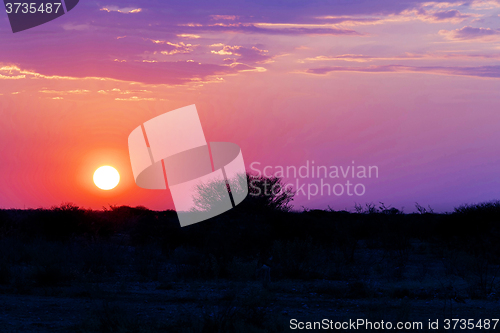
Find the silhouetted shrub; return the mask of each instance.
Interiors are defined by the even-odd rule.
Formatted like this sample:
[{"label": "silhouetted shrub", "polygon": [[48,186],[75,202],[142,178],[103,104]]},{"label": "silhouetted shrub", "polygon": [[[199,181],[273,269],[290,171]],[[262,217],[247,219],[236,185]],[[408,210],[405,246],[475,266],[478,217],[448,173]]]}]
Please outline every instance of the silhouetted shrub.
[{"label": "silhouetted shrub", "polygon": [[37,209],[29,221],[24,221],[24,233],[31,238],[42,237],[51,241],[67,241],[73,236],[79,234],[83,234],[87,232],[88,228],[91,224],[86,213],[86,211],[72,204],[64,204],[59,207],[53,207],[51,210]]},{"label": "silhouetted shrub", "polygon": [[271,176],[273,177],[258,176],[247,173],[248,191],[248,195],[245,200],[236,208],[245,211],[250,211],[254,212],[259,211],[273,210],[284,211],[291,211],[293,207],[290,203],[294,200],[295,193],[293,189],[289,187],[285,187],[285,184],[282,178]]}]

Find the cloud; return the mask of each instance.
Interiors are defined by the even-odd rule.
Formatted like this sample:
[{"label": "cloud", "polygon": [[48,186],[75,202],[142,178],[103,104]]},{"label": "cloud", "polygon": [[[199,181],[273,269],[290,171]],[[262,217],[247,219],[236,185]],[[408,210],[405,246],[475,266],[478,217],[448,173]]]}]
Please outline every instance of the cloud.
[{"label": "cloud", "polygon": [[112,12],[117,12],[125,14],[136,13],[138,13],[142,11],[142,9],[140,8],[136,8],[130,7],[120,8],[117,6],[108,6],[100,9],[101,11]]},{"label": "cloud", "polygon": [[434,53],[416,54],[408,52],[402,55],[390,56],[377,56],[358,54],[346,54],[330,56],[325,56],[323,55],[304,59],[299,61],[301,63],[310,62],[333,61],[361,62],[382,61],[407,60],[420,60],[457,59],[474,60],[478,59],[491,60],[500,60],[500,54],[475,54],[453,53]]},{"label": "cloud", "polygon": [[[214,21],[238,21],[244,23],[266,22],[273,23],[311,23],[315,21],[315,17],[323,15],[349,16],[356,15],[378,15],[387,16],[420,7],[424,3],[430,3],[429,1],[417,0],[396,1],[392,0],[378,0],[374,1],[360,0],[341,1],[337,0],[312,0],[304,1],[282,0],[205,0],[194,3],[190,1],[165,2],[155,1],[141,2],[142,9],[148,10],[148,17],[154,24],[169,23],[200,23],[204,25]],[[107,9],[112,8],[116,10],[122,7],[123,1],[110,0],[105,4]],[[455,1],[451,0],[446,3],[458,5],[470,0]],[[192,10],[195,5],[197,10]]]},{"label": "cloud", "polygon": [[185,47],[187,48],[178,48],[168,51],[161,51],[160,53],[164,55],[184,54],[187,54],[193,51],[193,48],[189,47]]},{"label": "cloud", "polygon": [[[168,49],[159,51],[159,53],[165,55],[184,54],[188,54],[194,51],[199,45],[187,44],[183,42],[174,43],[172,42],[161,40],[155,40],[147,38],[143,39],[148,40],[155,44],[164,45]],[[154,54],[158,53],[158,51],[155,51]]]},{"label": "cloud", "polygon": [[[243,70],[257,70],[257,65],[271,61],[279,54],[292,53],[295,46],[307,44],[308,38],[282,40],[281,36],[336,36],[355,37],[368,35],[342,24],[371,24],[402,20],[413,20],[417,14],[408,11],[418,10],[426,3],[424,14],[436,21],[463,19],[469,14],[463,11],[471,7],[462,1],[430,2],[414,0],[401,1],[385,0],[370,1],[362,0],[339,1],[331,0],[290,1],[284,0],[206,0],[197,3],[197,10],[193,11],[193,3],[189,1],[169,3],[159,1],[141,2],[141,6],[116,0],[108,0],[100,5],[85,6],[71,15],[71,20],[52,25],[54,31],[44,40],[31,38],[27,35],[22,36],[5,34],[3,43],[9,47],[0,48],[0,61],[46,77],[62,77],[73,78],[92,77],[158,84],[181,84],[198,80],[204,80],[215,75],[236,74],[242,65],[227,66],[231,64],[246,64],[251,68]],[[336,60],[360,62],[374,61],[376,57],[355,54],[366,48],[347,48]],[[257,44],[258,34],[272,36],[261,40],[265,45]],[[206,43],[224,42],[217,48],[209,48]],[[16,76],[0,72],[0,79]],[[309,44],[312,53],[319,42]],[[308,56],[306,52],[300,51],[304,58]],[[354,41],[349,41],[349,46],[354,46]],[[18,73],[19,78],[27,74]],[[148,15],[138,14],[140,10]],[[318,61],[327,59],[306,60]]]},{"label": "cloud", "polygon": [[211,18],[214,20],[233,20],[233,21],[240,17],[241,16],[231,15],[211,15]]},{"label": "cloud", "polygon": [[334,66],[308,69],[304,72],[309,74],[324,75],[333,72],[349,72],[372,73],[422,73],[446,75],[452,75],[465,76],[489,78],[500,78],[500,66],[488,66],[466,67],[456,67],[434,66],[424,66],[420,67],[416,66],[390,65],[383,65],[379,66],[357,67],[350,67]]},{"label": "cloud", "polygon": [[91,28],[90,24],[78,24],[70,23],[66,23],[62,25],[63,29],[66,30],[70,31],[72,30],[79,31],[83,31],[88,30]]},{"label": "cloud", "polygon": [[[240,63],[234,63],[229,65],[203,64],[197,62],[187,61],[145,63],[141,62],[124,63],[120,62],[109,62],[82,61],[79,66],[73,66],[73,64],[59,64],[53,67],[41,66],[37,67],[38,64],[30,64],[30,70],[23,69],[16,65],[0,66],[0,75],[25,79],[37,78],[42,79],[73,80],[84,79],[88,79],[100,81],[115,81],[130,82],[155,85],[157,84],[178,85],[201,81],[209,82],[212,77],[234,74],[246,71],[266,71],[261,67],[256,67]],[[86,91],[80,90],[65,91],[65,93],[77,94],[86,93]],[[43,92],[50,93],[48,90]]]},{"label": "cloud", "polygon": [[425,2],[421,4],[422,7],[426,7],[430,6],[436,8],[442,8],[459,7],[457,6],[465,7],[469,7],[475,10],[488,10],[500,7],[500,0],[461,0],[457,1],[447,2],[446,1],[440,2]]},{"label": "cloud", "polygon": [[380,24],[386,19],[382,17],[373,17],[347,16],[326,15],[320,16],[315,17],[316,20],[322,21],[326,21],[331,24],[346,26],[358,26],[367,25]]},{"label": "cloud", "polygon": [[429,14],[431,18],[432,18],[436,21],[445,21],[460,22],[472,16],[473,15],[467,14],[463,14],[458,11],[459,10],[453,9],[452,10],[440,11],[433,12]]},{"label": "cloud", "polygon": [[6,75],[0,74],[0,80],[15,80],[22,79],[26,78],[26,75]]},{"label": "cloud", "polygon": [[178,34],[177,37],[191,39],[197,39],[201,37],[201,36],[193,34]]},{"label": "cloud", "polygon": [[157,99],[153,98],[143,98],[135,96],[133,96],[129,98],[115,98],[116,101],[154,101]]},{"label": "cloud", "polygon": [[[65,33],[62,29],[54,38],[53,44],[41,39],[30,40],[29,44],[12,34],[7,36],[4,42],[12,47],[0,48],[0,61],[6,68],[0,74],[6,77],[15,77],[21,75],[28,77],[76,79],[89,77],[152,84],[163,84],[174,85],[185,84],[198,80],[210,81],[211,77],[237,74],[240,70],[236,67],[231,67],[220,58],[210,54],[210,49],[206,46],[181,41],[173,35],[148,32],[136,35],[131,32],[117,31],[98,33],[90,31],[74,32],[63,38]],[[238,52],[237,62],[245,62],[255,69],[251,64],[265,61],[271,57],[260,47],[245,46]],[[19,69],[10,73],[7,67]],[[170,59],[176,56],[182,57],[176,61]],[[124,38],[117,39],[117,35]],[[187,59],[181,58],[188,55]]]},{"label": "cloud", "polygon": [[[290,27],[276,27],[276,25],[269,23],[268,24],[264,23],[218,23],[214,24],[181,24],[178,26],[182,26],[192,31],[198,32],[202,31],[209,32],[218,32],[222,33],[227,32],[236,32],[256,34],[279,35],[345,35],[358,36],[362,35],[354,30],[337,28],[330,25],[325,25],[318,27],[304,27],[304,25],[298,24],[286,24]],[[277,25],[282,26],[282,23]]]},{"label": "cloud", "polygon": [[246,72],[250,71],[263,72],[267,71],[265,68],[261,67],[255,67],[245,64],[236,62],[229,65],[228,66],[232,68],[238,70],[236,71]]},{"label": "cloud", "polygon": [[38,91],[41,93],[50,94],[68,95],[66,94],[87,94],[91,92],[88,90],[83,89],[79,89],[64,91],[60,91],[43,89]]},{"label": "cloud", "polygon": [[403,11],[401,14],[397,15],[390,16],[381,20],[383,24],[385,20],[386,21],[402,21],[417,20],[430,23],[451,23],[455,24],[460,23],[469,18],[474,17],[478,17],[478,14],[462,14],[458,9],[441,10],[434,8],[427,8],[427,4],[424,4],[424,6],[417,8]]},{"label": "cloud", "polygon": [[[368,62],[374,60],[385,60],[389,58],[373,56],[358,54],[341,54],[343,55],[327,56],[322,55],[320,56],[312,57],[299,61],[301,62],[305,62],[312,61],[310,62],[319,61],[340,61],[363,62]],[[390,58],[388,59],[392,59],[394,58]]]},{"label": "cloud", "polygon": [[477,10],[489,10],[493,9],[498,8],[500,7],[500,1],[496,0],[475,0],[469,5],[473,8]]},{"label": "cloud", "polygon": [[441,30],[439,33],[447,38],[445,39],[460,41],[472,40],[487,41],[491,41],[497,39],[500,34],[500,30],[490,29],[492,28],[481,28],[483,27],[477,28],[468,26],[462,27],[464,28],[449,31],[447,30]]},{"label": "cloud", "polygon": [[378,25],[392,23],[415,21],[417,20],[432,23],[442,23],[447,22],[456,24],[462,22],[468,18],[479,16],[476,14],[463,14],[456,9],[446,10],[427,10],[423,8],[415,8],[411,9],[405,10],[400,13],[387,15],[376,17],[348,16],[319,16],[315,18],[321,21],[326,21],[339,27],[365,26],[370,25]]},{"label": "cloud", "polygon": [[211,53],[214,54],[226,56],[226,57],[223,61],[230,62],[225,60],[228,59],[232,59],[227,56],[235,56],[234,61],[249,63],[262,63],[270,60],[272,57],[268,55],[268,50],[263,50],[253,46],[251,48],[240,46],[235,46],[225,45],[221,43],[211,45],[211,47],[223,47],[219,50],[211,50]]}]

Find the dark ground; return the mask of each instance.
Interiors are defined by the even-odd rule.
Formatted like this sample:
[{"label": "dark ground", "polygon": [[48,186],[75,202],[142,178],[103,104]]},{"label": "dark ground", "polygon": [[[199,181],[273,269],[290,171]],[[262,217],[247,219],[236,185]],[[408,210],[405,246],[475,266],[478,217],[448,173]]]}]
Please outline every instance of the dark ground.
[{"label": "dark ground", "polygon": [[[428,320],[451,318],[482,320],[500,318],[500,283],[498,278],[500,259],[500,203],[493,203],[459,207],[451,214],[436,214],[423,211],[419,214],[404,214],[398,210],[369,206],[354,213],[329,211],[290,212],[273,209],[243,206],[216,218],[180,229],[174,211],[156,212],[143,208],[113,207],[104,211],[83,210],[71,204],[47,210],[0,210],[0,332],[289,332],[291,318],[303,321],[366,319],[373,321],[420,321],[427,325]],[[262,265],[270,266],[270,283],[262,273]],[[470,332],[486,330],[475,326]]]}]

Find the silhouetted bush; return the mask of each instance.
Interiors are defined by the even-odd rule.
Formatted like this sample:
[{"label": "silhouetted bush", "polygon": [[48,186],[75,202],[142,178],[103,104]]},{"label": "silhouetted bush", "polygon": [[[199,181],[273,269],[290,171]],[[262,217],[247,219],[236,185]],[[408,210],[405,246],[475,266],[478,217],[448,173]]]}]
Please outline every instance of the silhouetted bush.
[{"label": "silhouetted bush", "polygon": [[248,195],[238,207],[236,208],[244,211],[263,212],[261,211],[272,210],[283,211],[287,212],[292,210],[293,206],[291,204],[295,195],[294,189],[287,187],[282,178],[272,176],[272,177],[259,176],[247,173],[248,191]]}]

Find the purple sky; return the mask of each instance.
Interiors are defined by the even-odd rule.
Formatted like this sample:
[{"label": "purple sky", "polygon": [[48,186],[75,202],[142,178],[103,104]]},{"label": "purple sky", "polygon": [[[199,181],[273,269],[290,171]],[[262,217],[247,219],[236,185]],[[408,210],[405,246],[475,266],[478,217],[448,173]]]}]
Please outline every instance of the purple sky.
[{"label": "purple sky", "polygon": [[[81,1],[70,13],[43,25],[13,35],[6,14],[0,15],[0,151],[0,207],[46,207],[68,201],[86,207],[98,208],[112,204],[142,205],[155,209],[173,208],[168,191],[140,190],[134,183],[128,157],[127,136],[136,126],[157,115],[192,103],[197,105],[207,140],[238,143],[248,170],[254,161],[263,166],[303,166],[307,161],[326,166],[378,166],[379,178],[349,180],[366,186],[364,196],[334,195],[297,196],[294,207],[352,209],[354,203],[381,202],[412,212],[415,202],[448,212],[459,204],[500,199],[500,111],[500,1],[338,1],[164,1]],[[123,179],[115,190],[103,192],[94,186],[91,175],[99,165],[115,165]],[[300,179],[299,184],[321,184],[317,179]],[[323,179],[332,186],[347,179]]]}]

